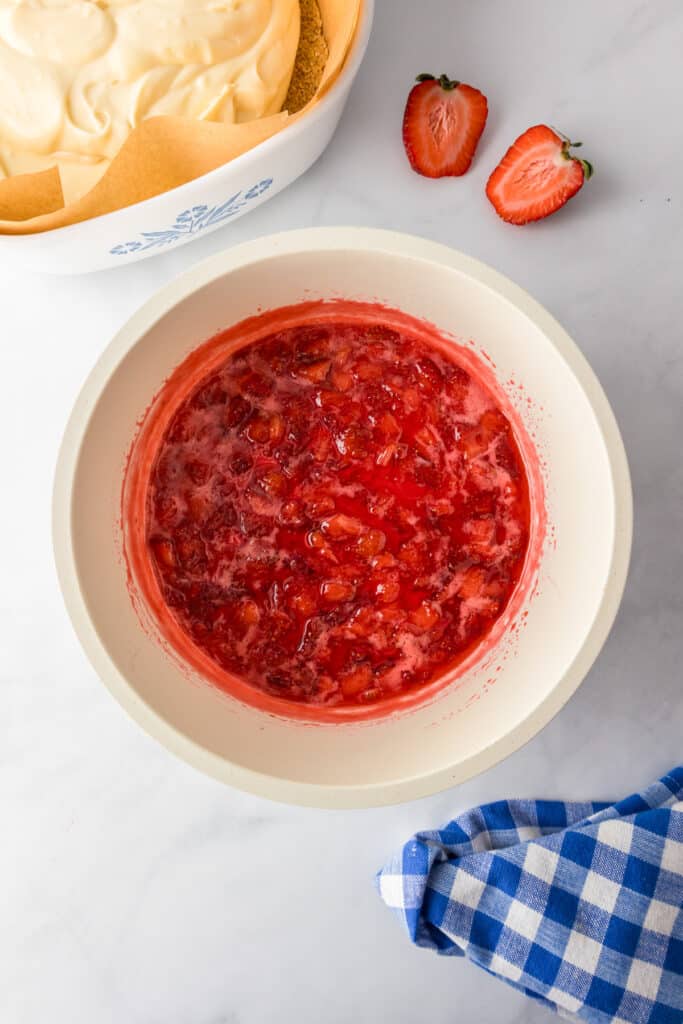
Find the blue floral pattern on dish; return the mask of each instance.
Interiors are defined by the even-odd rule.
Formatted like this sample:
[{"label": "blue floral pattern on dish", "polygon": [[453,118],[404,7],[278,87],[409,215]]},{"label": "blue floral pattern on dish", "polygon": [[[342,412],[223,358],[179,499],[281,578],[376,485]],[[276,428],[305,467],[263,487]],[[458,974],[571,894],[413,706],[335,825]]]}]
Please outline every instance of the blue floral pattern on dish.
[{"label": "blue floral pattern on dish", "polygon": [[112,255],[120,256],[165,246],[197,234],[234,216],[270,188],[273,182],[273,178],[267,178],[260,181],[247,190],[237,192],[224,202],[216,206],[197,205],[178,214],[173,225],[166,229],[155,231],[141,232],[137,240],[128,241],[117,245],[109,250]]}]

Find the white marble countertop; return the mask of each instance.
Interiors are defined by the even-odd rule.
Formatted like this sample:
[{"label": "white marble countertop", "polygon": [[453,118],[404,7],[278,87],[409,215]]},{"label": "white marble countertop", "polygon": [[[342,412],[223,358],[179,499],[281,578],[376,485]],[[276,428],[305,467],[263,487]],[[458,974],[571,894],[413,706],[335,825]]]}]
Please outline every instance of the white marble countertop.
[{"label": "white marble countertop", "polygon": [[[371,877],[388,853],[415,829],[436,824],[473,803],[513,795],[608,798],[640,787],[682,759],[683,566],[682,521],[683,353],[680,304],[683,239],[680,109],[683,8],[677,0],[576,0],[572,3],[428,0],[379,0],[373,39],[339,131],[323,158],[301,181],[244,219],[186,247],[124,269],[73,279],[20,275],[2,266],[3,499],[0,503],[1,572],[0,808],[3,826],[0,847],[0,1019],[7,1024],[240,1024],[346,1022],[539,1024],[551,1015],[464,961],[444,960],[412,947],[374,893]],[[278,806],[226,789],[174,759],[130,722],[94,675],[76,641],[61,602],[52,563],[49,528],[51,479],[59,438],[75,395],[92,364],[119,325],[160,285],[194,262],[236,241],[288,227],[339,223],[393,227],[449,243],[490,263],[530,290],[570,331],[600,376],[620,422],[631,462],[636,512],[634,557],[622,610],[607,645],[583,686],[555,721],[521,751],[466,786],[415,804],[363,812],[322,812]],[[520,130],[541,120],[582,138],[596,176],[562,213],[533,228],[510,228],[495,217],[482,192],[488,172]],[[484,89],[492,111],[473,169],[459,181],[431,182],[411,174],[399,142],[402,107],[414,73],[443,70]]]}]

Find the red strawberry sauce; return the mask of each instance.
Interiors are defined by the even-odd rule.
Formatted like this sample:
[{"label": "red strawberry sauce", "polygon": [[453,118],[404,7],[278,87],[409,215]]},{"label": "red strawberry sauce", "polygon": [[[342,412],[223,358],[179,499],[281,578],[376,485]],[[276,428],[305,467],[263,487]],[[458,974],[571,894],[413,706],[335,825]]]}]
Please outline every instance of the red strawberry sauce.
[{"label": "red strawberry sauce", "polygon": [[132,518],[134,571],[167,636],[226,691],[245,688],[282,701],[329,708],[376,705],[427,687],[480,646],[506,608],[522,574],[530,533],[529,488],[524,464],[510,423],[493,393],[477,374],[473,354],[427,335],[405,317],[377,307],[317,303],[267,316],[263,325],[216,337],[193,353],[165,385],[150,411],[157,426],[137,440],[145,450],[132,459]]}]

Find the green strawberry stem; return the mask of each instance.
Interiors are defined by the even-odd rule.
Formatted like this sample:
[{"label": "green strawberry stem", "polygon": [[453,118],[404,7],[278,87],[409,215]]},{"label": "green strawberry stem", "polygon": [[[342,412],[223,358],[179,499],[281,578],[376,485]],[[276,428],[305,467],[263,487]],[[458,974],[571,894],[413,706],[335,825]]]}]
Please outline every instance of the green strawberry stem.
[{"label": "green strawberry stem", "polygon": [[[457,80],[451,80],[446,74],[441,74],[438,78],[439,83],[445,91],[450,91],[456,88],[461,83]],[[433,81],[436,80],[434,75],[427,73],[421,73],[416,78],[417,82]]]},{"label": "green strawberry stem", "polygon": [[584,144],[581,141],[573,142],[565,134],[554,128],[552,129],[562,140],[562,156],[566,159],[575,160],[581,164],[584,172],[584,178],[586,181],[591,178],[594,172],[594,166],[587,160],[579,158],[570,153],[570,149],[580,147]]}]

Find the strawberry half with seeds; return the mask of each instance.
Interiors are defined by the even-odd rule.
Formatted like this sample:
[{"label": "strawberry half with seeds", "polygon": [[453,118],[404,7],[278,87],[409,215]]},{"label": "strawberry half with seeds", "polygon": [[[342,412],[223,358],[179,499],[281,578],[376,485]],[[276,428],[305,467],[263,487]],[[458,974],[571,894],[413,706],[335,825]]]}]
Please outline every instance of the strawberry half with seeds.
[{"label": "strawberry half with seeds", "polygon": [[470,167],[478,143],[485,126],[488,112],[486,97],[478,90],[466,84],[452,80],[442,74],[438,79],[431,75],[421,74],[408,96],[403,121],[403,142],[410,164],[415,171],[427,177],[460,176]]},{"label": "strawberry half with seeds", "polygon": [[586,180],[592,176],[593,169],[590,163],[573,155],[569,150],[582,145],[570,141],[566,136],[544,125],[537,125],[524,132],[513,144],[490,176],[486,188],[486,194],[501,218],[507,222],[520,225],[546,217],[559,209],[580,190]]}]

